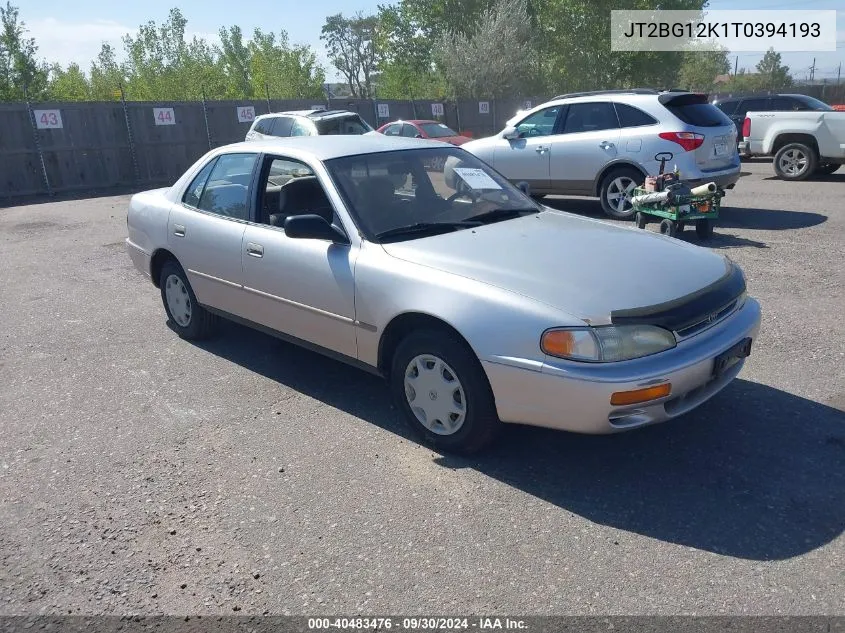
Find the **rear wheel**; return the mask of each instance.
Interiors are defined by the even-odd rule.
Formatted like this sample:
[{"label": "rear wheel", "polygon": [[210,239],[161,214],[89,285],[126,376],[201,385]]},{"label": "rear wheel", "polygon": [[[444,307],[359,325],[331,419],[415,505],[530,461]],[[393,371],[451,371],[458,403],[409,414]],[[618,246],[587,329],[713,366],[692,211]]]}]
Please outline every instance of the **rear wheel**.
[{"label": "rear wheel", "polygon": [[773,163],[776,175],[783,180],[792,181],[803,181],[815,172],[817,163],[817,157],[815,151],[807,145],[800,143],[789,143],[780,148],[775,155]]},{"label": "rear wheel", "polygon": [[633,194],[633,190],[640,184],[644,182],[644,177],[639,171],[633,168],[620,168],[610,171],[601,182],[599,194],[603,210],[610,217],[616,219],[629,219],[636,213],[630,200]]},{"label": "rear wheel", "polygon": [[815,171],[816,174],[824,175],[828,175],[832,174],[838,170],[841,165],[837,163],[823,163],[819,164]]},{"label": "rear wheel", "polygon": [[393,356],[389,381],[394,399],[409,425],[428,443],[450,452],[469,454],[482,450],[494,440],[501,426],[496,410],[493,395],[485,374],[475,354],[463,343],[447,332],[432,329],[413,332],[400,342]]},{"label": "rear wheel", "polygon": [[189,340],[198,340],[207,338],[214,333],[218,321],[216,316],[209,312],[199,304],[185,273],[181,266],[175,260],[169,260],[162,267],[159,282],[163,304],[170,322],[180,337]]},{"label": "rear wheel", "polygon": [[699,238],[706,239],[712,237],[714,229],[714,221],[706,219],[701,219],[696,221],[695,226],[696,233]]}]

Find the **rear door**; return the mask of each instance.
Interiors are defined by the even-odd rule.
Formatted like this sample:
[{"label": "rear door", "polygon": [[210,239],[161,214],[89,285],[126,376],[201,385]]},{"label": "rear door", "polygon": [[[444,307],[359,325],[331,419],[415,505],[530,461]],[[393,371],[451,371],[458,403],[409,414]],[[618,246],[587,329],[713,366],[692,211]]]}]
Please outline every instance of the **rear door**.
[{"label": "rear door", "polygon": [[712,172],[725,170],[738,164],[737,133],[733,122],[720,110],[708,102],[705,94],[684,93],[679,95],[665,94],[657,98],[681,123],[678,130],[664,130],[668,132],[690,132],[703,136],[702,144],[694,150],[696,164],[702,172]]},{"label": "rear door", "polygon": [[593,101],[569,104],[558,134],[553,137],[551,143],[550,176],[552,189],[563,192],[592,194],[595,180],[606,164],[620,156],[619,142],[621,133],[619,123],[613,103],[608,101]]}]

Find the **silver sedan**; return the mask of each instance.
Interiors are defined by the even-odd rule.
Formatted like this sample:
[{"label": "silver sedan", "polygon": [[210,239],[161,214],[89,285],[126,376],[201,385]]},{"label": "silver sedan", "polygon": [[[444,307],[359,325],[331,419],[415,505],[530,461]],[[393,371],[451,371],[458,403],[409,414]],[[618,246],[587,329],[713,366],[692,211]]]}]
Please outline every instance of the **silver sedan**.
[{"label": "silver sedan", "polygon": [[421,139],[328,136],[241,143],[212,150],[195,163],[173,186],[136,194],[129,204],[127,249],[135,265],[159,288],[168,320],[183,339],[210,337],[220,317],[240,322],[386,377],[399,408],[423,439],[446,451],[473,452],[488,446],[505,422],[595,434],[613,433],[661,422],[688,412],[721,390],[740,372],[760,327],[760,304],[747,295],[743,272],[726,257],[676,239],[553,210],[538,204],[485,163],[458,147]]}]

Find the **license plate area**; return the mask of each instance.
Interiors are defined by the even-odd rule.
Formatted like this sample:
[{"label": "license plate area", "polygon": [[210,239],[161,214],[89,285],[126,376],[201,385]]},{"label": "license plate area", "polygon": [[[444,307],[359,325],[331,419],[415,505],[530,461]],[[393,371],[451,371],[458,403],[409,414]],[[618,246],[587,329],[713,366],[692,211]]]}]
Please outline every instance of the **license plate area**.
[{"label": "license plate area", "polygon": [[714,146],[714,155],[718,157],[725,156],[728,152],[728,148],[727,144],[723,143],[716,143]]},{"label": "license plate area", "polygon": [[714,358],[713,376],[717,378],[721,376],[728,370],[743,359],[751,355],[752,338],[748,337],[740,341],[729,349]]}]

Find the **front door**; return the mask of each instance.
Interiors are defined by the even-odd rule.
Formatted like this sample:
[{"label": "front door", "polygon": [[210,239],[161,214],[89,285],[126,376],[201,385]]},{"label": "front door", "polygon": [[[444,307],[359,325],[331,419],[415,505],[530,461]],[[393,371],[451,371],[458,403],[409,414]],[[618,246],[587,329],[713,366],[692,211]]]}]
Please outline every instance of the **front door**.
[{"label": "front door", "polygon": [[515,126],[520,138],[498,140],[494,156],[494,167],[513,183],[525,181],[534,189],[540,192],[549,190],[550,144],[555,132],[557,119],[563,106],[552,106],[530,114]]},{"label": "front door", "polygon": [[172,206],[168,222],[168,245],[185,271],[199,303],[240,315],[243,280],[241,258],[243,236],[249,214],[253,169],[257,161],[257,153],[224,154],[212,159],[203,167],[189,186],[180,202]]},{"label": "front door", "polygon": [[619,141],[620,137],[619,122],[612,102],[585,102],[570,104],[560,127],[561,133],[555,136],[551,147],[550,168],[550,179],[553,189],[575,194],[593,195],[595,179],[606,165],[620,155]]},{"label": "front door", "polygon": [[356,246],[319,239],[289,238],[284,231],[284,221],[287,216],[316,213],[342,226],[315,173],[304,163],[279,156],[267,156],[259,182],[259,206],[254,221],[246,226],[241,253],[244,279],[244,307],[248,319],[277,331],[351,357],[357,358],[354,293],[354,263],[358,250]]}]

